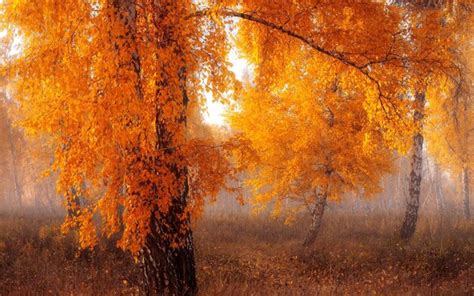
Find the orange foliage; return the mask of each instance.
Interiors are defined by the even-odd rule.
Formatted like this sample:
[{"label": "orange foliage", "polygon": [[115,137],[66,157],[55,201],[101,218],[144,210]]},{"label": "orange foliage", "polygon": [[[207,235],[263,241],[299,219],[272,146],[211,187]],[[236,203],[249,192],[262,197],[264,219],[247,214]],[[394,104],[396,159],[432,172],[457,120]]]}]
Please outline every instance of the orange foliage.
[{"label": "orange foliage", "polygon": [[[241,109],[233,118],[236,127],[245,133],[240,139],[246,143],[239,151],[242,168],[251,168],[259,178],[252,182],[259,194],[304,197],[307,192],[321,186],[330,186],[333,196],[361,188],[368,192],[375,191],[381,174],[390,168],[390,148],[406,152],[414,128],[411,124],[411,102],[406,94],[427,84],[431,76],[450,74],[453,67],[446,62],[453,39],[448,37],[451,26],[440,26],[446,14],[436,11],[407,15],[403,8],[387,5],[380,1],[327,1],[245,0],[207,1],[176,0],[150,1],[130,1],[130,7],[117,7],[117,1],[82,1],[5,0],[2,6],[3,22],[0,29],[19,33],[23,49],[5,68],[10,80],[14,83],[23,125],[31,135],[49,134],[55,150],[53,169],[59,172],[57,188],[70,201],[72,192],[87,198],[77,217],[70,217],[65,226],[79,226],[82,246],[92,246],[96,242],[93,218],[99,212],[104,223],[101,231],[110,236],[125,226],[120,245],[136,253],[143,245],[148,234],[152,215],[167,214],[174,201],[190,185],[188,207],[182,215],[199,212],[207,195],[215,195],[225,185],[226,177],[236,172],[222,153],[236,143],[217,146],[212,138],[201,133],[197,110],[205,101],[202,94],[209,90],[217,100],[225,102],[231,89],[237,97],[242,95]],[[239,28],[237,42],[244,56],[254,65],[254,80],[239,90],[230,71],[226,57],[229,50],[227,30]],[[417,22],[420,17],[426,18],[422,25],[410,30],[403,23]],[[267,192],[264,185],[277,180],[272,189]]]},{"label": "orange foliage", "polygon": [[[201,124],[193,117],[199,105],[205,102],[201,93],[210,90],[218,101],[234,82],[227,66],[226,55],[228,47],[223,26],[206,18],[187,18],[197,7],[191,0],[167,1],[166,17],[154,21],[154,1],[142,1],[134,7],[135,11],[120,11],[109,1],[32,1],[14,0],[3,4],[2,30],[17,31],[22,40],[22,51],[6,66],[7,74],[15,86],[15,95],[23,118],[22,125],[33,135],[50,134],[55,150],[53,169],[59,172],[57,189],[68,200],[73,199],[72,192],[85,198],[76,217],[69,217],[63,227],[78,226],[82,247],[92,247],[97,240],[93,217],[99,213],[103,222],[100,231],[109,236],[125,226],[120,245],[136,253],[142,246],[150,230],[150,215],[166,214],[182,187],[183,178],[188,178],[191,186],[188,212],[199,213],[205,197],[217,194],[231,168],[224,158],[221,146],[216,146],[212,138],[199,135],[193,126]],[[190,173],[179,177],[174,170],[186,170]]]},{"label": "orange foliage", "polygon": [[323,190],[335,199],[340,198],[344,192],[362,190],[366,195],[376,191],[380,177],[391,169],[390,149],[405,153],[410,147],[412,134],[418,127],[412,123],[413,107],[412,95],[416,90],[424,89],[438,77],[458,77],[449,52],[455,41],[449,34],[453,28],[449,21],[452,11],[434,10],[427,11],[387,5],[381,1],[322,1],[315,5],[314,1],[241,1],[242,11],[247,11],[251,21],[241,23],[237,43],[245,58],[251,62],[254,70],[254,78],[244,90],[239,106],[231,116],[232,125],[241,133],[248,152],[237,157],[241,164],[251,172],[248,184],[253,189],[256,205],[274,203],[277,214],[284,199],[293,199],[313,204],[317,192]]},{"label": "orange foliage", "polygon": [[474,114],[473,91],[474,47],[472,46],[474,33],[474,14],[465,7],[459,7],[456,14],[449,19],[449,25],[454,33],[451,37],[453,44],[451,52],[451,59],[459,72],[459,76],[453,76],[439,75],[435,77],[427,92],[429,103],[429,117],[427,129],[428,147],[430,152],[442,166],[448,169],[452,173],[459,175],[463,169],[473,170],[474,166]]}]

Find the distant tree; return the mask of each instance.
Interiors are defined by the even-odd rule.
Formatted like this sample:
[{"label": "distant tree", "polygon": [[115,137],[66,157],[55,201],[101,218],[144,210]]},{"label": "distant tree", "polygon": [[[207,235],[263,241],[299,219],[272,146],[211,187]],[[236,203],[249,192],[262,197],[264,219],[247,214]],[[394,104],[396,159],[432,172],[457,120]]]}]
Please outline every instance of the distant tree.
[{"label": "distant tree", "polygon": [[429,88],[430,103],[429,110],[430,116],[428,121],[427,134],[429,145],[429,152],[433,155],[443,168],[449,170],[451,174],[457,176],[462,175],[462,190],[463,210],[465,218],[470,218],[470,190],[474,160],[474,114],[473,87],[474,51],[472,45],[474,15],[473,11],[460,6],[450,20],[455,28],[454,42],[451,52],[452,59],[461,75],[447,79],[440,79],[440,83]]},{"label": "distant tree", "polygon": [[[257,1],[244,1],[243,10],[250,12],[245,18],[251,21],[241,25],[239,45],[246,58],[253,63],[256,72],[254,84],[259,93],[253,97],[256,106],[247,109],[257,108],[263,96],[278,98],[289,89],[293,90],[291,97],[305,97],[304,91],[312,95],[311,103],[318,104],[323,96],[316,86],[325,86],[327,91],[332,88],[332,80],[344,86],[339,103],[343,102],[343,98],[358,95],[365,96],[361,103],[368,119],[367,125],[381,133],[384,147],[397,149],[403,154],[413,142],[412,165],[409,202],[401,236],[407,239],[414,233],[418,213],[422,166],[423,137],[421,132],[423,124],[426,87],[437,75],[449,75],[456,69],[450,64],[445,64],[450,43],[440,37],[449,32],[449,28],[440,25],[443,13],[435,9],[424,13],[420,16],[418,6],[396,3],[387,6],[383,1],[372,1],[352,3],[345,1],[334,1],[330,4],[318,5],[302,2],[297,5],[274,1],[266,6]],[[247,133],[253,134],[252,128],[260,127],[262,133],[268,134],[278,129],[261,126],[275,118],[284,118],[294,112],[293,107],[277,106],[271,119],[260,118],[258,124],[246,126],[243,136],[248,138]],[[268,184],[283,182],[283,178],[268,179],[253,187],[262,189]],[[304,81],[307,86],[303,91],[292,89],[295,82]],[[313,59],[318,62],[318,71],[310,72],[309,68]],[[273,151],[265,146],[257,146],[259,156],[266,151]],[[285,127],[292,136],[297,124]],[[258,134],[251,136],[250,145],[255,145]],[[241,112],[243,121],[252,114]],[[281,144],[290,154],[293,148]],[[310,74],[313,81],[305,81],[305,76]],[[286,188],[277,194],[284,197]],[[232,11],[223,11],[228,15],[235,15]],[[321,63],[320,57],[324,57],[328,60]],[[327,133],[325,138],[330,138],[331,133]],[[273,99],[278,106],[279,99]],[[259,174],[264,169],[258,167]],[[348,138],[352,136],[348,129]],[[304,135],[298,135],[301,141]],[[336,77],[340,72],[342,77]],[[295,178],[302,177],[295,174]],[[291,143],[291,138],[286,140]]]},{"label": "distant tree", "polygon": [[[306,206],[310,209],[312,221],[304,245],[311,245],[317,237],[328,200],[338,200],[348,191],[362,191],[366,197],[378,191],[380,178],[391,169],[392,159],[390,151],[385,145],[382,133],[370,124],[370,115],[364,108],[365,95],[354,92],[352,86],[346,83],[351,77],[349,72],[339,73],[339,80],[323,82],[316,80],[317,72],[324,68],[330,73],[331,63],[324,59],[313,58],[309,60],[303,59],[296,63],[289,64],[276,75],[282,79],[268,85],[268,92],[246,89],[246,94],[241,98],[238,110],[231,117],[232,126],[241,136],[242,146],[237,154],[239,162],[247,169],[249,175],[246,183],[252,190],[252,202],[258,209],[272,204],[274,215],[279,215],[286,200],[291,200],[298,210]],[[291,214],[296,213],[293,208]]]},{"label": "distant tree", "polygon": [[21,208],[23,204],[23,190],[21,166],[21,149],[19,149],[23,141],[21,133],[17,129],[13,127],[11,118],[8,114],[8,105],[5,97],[0,99],[0,139],[1,137],[0,152],[2,155],[2,170],[4,174],[4,182],[5,189],[12,188],[12,195],[13,199],[8,198],[11,196],[5,196],[7,204],[11,205],[15,207]]},{"label": "distant tree", "polygon": [[[279,214],[284,200],[293,200],[310,208],[312,219],[305,245],[313,243],[319,231],[325,207],[329,199],[338,200],[346,191],[362,191],[366,197],[378,190],[380,178],[392,168],[391,149],[397,149],[405,153],[408,146],[405,140],[413,129],[406,116],[409,106],[408,100],[401,100],[392,96],[406,89],[401,82],[406,64],[400,57],[405,45],[398,31],[399,15],[397,11],[387,10],[382,4],[373,2],[353,3],[338,1],[326,5],[314,6],[309,3],[300,3],[294,6],[275,1],[266,8],[258,7],[259,3],[249,2],[244,9],[252,12],[253,22],[241,24],[239,35],[239,46],[246,59],[252,63],[255,78],[244,87],[236,110],[231,117],[232,127],[240,133],[241,149],[237,154],[238,161],[250,174],[247,184],[253,191],[253,201],[257,208],[272,204],[275,214]],[[274,27],[260,23],[262,19],[287,25]],[[386,23],[383,29],[375,24],[382,21]],[[327,51],[321,49],[320,44],[329,47]]]},{"label": "distant tree", "polygon": [[[413,122],[415,129],[413,136],[411,152],[411,167],[409,185],[409,193],[406,211],[400,231],[401,238],[408,241],[415,233],[420,203],[420,199],[423,165],[423,155],[425,138],[423,129],[426,118],[425,105],[433,98],[427,97],[427,88],[438,88],[440,79],[456,79],[460,77],[457,65],[453,60],[451,52],[456,46],[455,38],[453,38],[453,32],[458,32],[458,28],[451,19],[455,18],[457,9],[469,2],[464,1],[394,0],[387,3],[400,6],[402,10],[403,20],[400,25],[406,28],[405,39],[408,46],[407,51],[420,58],[407,60],[410,65],[404,79],[413,79],[417,82],[412,84],[405,95],[414,97],[412,106]],[[419,72],[419,67],[425,64],[436,65],[437,70],[432,69],[425,74]],[[431,58],[426,58],[431,54],[429,52],[434,53]],[[432,40],[437,40],[434,44]]]}]

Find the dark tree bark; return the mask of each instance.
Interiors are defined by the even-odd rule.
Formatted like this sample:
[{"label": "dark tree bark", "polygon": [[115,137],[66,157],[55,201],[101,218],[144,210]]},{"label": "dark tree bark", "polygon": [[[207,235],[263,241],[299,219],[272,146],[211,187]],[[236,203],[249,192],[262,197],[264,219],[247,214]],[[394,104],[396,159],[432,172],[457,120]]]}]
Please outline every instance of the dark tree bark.
[{"label": "dark tree bark", "polygon": [[409,240],[413,235],[415,231],[418,218],[418,212],[420,203],[419,201],[421,189],[422,171],[423,165],[422,161],[423,155],[423,147],[424,139],[422,134],[425,100],[425,93],[418,93],[415,98],[415,104],[414,121],[418,130],[414,136],[413,141],[409,190],[409,196],[406,210],[403,223],[401,228],[400,235],[403,240]]},{"label": "dark tree bark", "polygon": [[[185,219],[179,219],[180,215],[183,215],[186,207],[186,201],[188,194],[188,183],[185,179],[183,191],[179,199],[175,200],[171,208],[168,213],[159,217],[153,216],[151,220],[151,232],[148,236],[142,251],[142,264],[145,279],[144,286],[146,295],[195,295],[197,292],[197,284],[195,270],[193,241],[189,215],[186,215]],[[172,240],[180,242],[177,246],[172,246]],[[185,170],[180,172],[186,174]]]},{"label": "dark tree bark", "polygon": [[310,227],[306,238],[303,245],[307,247],[311,246],[315,241],[318,235],[322,222],[323,215],[327,204],[327,192],[319,192],[316,199],[314,208],[312,212],[311,217],[312,218]]},{"label": "dark tree bark", "polygon": [[452,0],[390,0],[389,3],[393,5],[398,5],[403,6],[408,5],[412,5],[417,8],[422,9],[438,9],[443,8],[447,6],[452,6]]}]

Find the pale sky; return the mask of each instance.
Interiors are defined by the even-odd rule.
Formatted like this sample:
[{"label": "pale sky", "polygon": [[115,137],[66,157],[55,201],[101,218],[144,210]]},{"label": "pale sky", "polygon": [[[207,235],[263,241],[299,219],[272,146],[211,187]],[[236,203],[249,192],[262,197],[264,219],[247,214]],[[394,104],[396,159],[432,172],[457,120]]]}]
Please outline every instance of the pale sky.
[{"label": "pale sky", "polygon": [[[214,102],[212,97],[212,93],[206,93],[206,99],[207,111],[205,111],[203,115],[205,123],[221,126],[227,125],[224,116],[225,112],[228,107],[223,104],[218,102]],[[238,53],[234,50],[232,50],[229,55],[229,60],[233,65],[231,69],[235,74],[237,79],[242,81],[245,70],[248,68],[248,64],[246,60],[239,57]]]}]

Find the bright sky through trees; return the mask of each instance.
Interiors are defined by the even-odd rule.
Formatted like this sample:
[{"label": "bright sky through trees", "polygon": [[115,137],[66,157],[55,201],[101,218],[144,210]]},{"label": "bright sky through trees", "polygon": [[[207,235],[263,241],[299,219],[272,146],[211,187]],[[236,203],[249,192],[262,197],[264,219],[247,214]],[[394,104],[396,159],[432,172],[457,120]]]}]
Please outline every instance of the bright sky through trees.
[{"label": "bright sky through trees", "polygon": [[[207,99],[206,108],[208,109],[203,112],[203,116],[206,123],[215,125],[220,126],[226,126],[228,125],[225,118],[225,113],[228,107],[221,103],[214,100],[211,93],[206,93],[206,101]],[[248,64],[246,60],[240,57],[238,52],[236,50],[232,50],[229,55],[228,59],[232,64],[231,70],[235,73],[237,79],[242,81],[244,73],[248,70]]]}]

